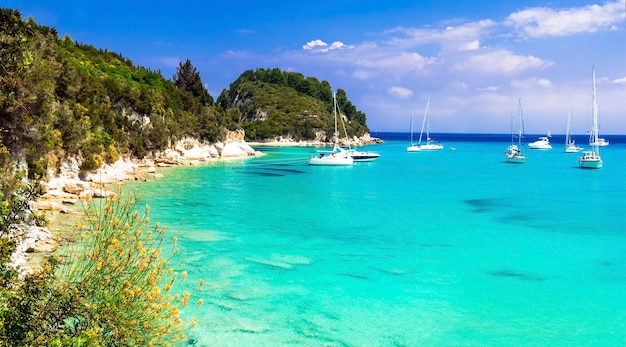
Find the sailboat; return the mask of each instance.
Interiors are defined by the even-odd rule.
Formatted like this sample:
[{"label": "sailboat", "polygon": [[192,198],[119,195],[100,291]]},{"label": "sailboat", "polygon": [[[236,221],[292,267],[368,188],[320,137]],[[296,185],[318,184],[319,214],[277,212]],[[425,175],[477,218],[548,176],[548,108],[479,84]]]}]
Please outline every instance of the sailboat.
[{"label": "sailboat", "polygon": [[[355,148],[350,145],[350,141],[348,141],[348,148],[343,148],[339,147],[340,150],[344,150],[353,160],[355,162],[368,162],[373,161],[380,157],[380,154],[376,152],[366,151],[361,151]],[[335,101],[335,108],[340,117],[346,140],[349,139],[347,132],[347,129],[344,122],[343,118],[340,113],[338,104]]]},{"label": "sailboat", "polygon": [[[416,145],[420,147],[420,150],[440,150],[444,148],[443,144],[439,143],[435,140],[430,138],[429,133],[430,128],[429,125],[429,121],[428,116],[429,118],[430,102],[430,98],[429,96],[427,103],[419,139],[418,141],[418,145]],[[422,138],[424,131],[425,126],[426,128],[426,145],[421,145]]]},{"label": "sailboat", "polygon": [[571,101],[570,104],[567,121],[566,135],[565,142],[565,152],[568,153],[573,153],[580,152],[583,148],[576,145],[574,140],[571,139],[571,129],[570,131],[571,123]]},{"label": "sailboat", "polygon": [[414,143],[413,136],[413,114],[411,114],[411,118],[410,137],[410,144],[407,148],[407,152],[416,152],[421,150],[420,146]]},{"label": "sailboat", "polygon": [[[519,100],[519,109],[517,117],[517,121],[515,124],[513,116],[511,122],[511,143],[507,149],[504,153],[507,162],[512,163],[526,163],[526,156],[521,152],[522,146],[522,141],[524,130],[523,115],[522,111],[521,98]],[[515,128],[517,128],[517,134],[515,134]]]},{"label": "sailboat", "polygon": [[332,150],[320,150],[312,152],[309,158],[309,165],[328,166],[349,166],[353,165],[353,158],[347,151],[339,146],[339,136],[337,122],[337,105],[335,92],[333,93],[334,111],[334,135],[333,139],[334,145]]},{"label": "sailboat", "polygon": [[603,167],[603,162],[599,153],[598,130],[598,109],[596,97],[595,70],[595,65],[592,68],[592,124],[590,134],[590,140],[591,150],[583,151],[582,155],[579,158],[579,166],[582,168],[598,169]]}]

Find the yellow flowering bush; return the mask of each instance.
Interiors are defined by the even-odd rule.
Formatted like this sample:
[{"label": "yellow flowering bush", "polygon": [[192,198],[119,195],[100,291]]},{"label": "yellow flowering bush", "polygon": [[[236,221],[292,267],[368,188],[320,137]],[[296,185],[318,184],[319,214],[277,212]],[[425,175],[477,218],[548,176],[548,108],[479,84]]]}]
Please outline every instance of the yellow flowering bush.
[{"label": "yellow flowering bush", "polygon": [[186,306],[191,295],[187,290],[182,295],[172,293],[172,288],[186,278],[186,271],[180,274],[169,267],[172,256],[177,253],[175,237],[169,254],[163,257],[161,247],[165,237],[165,229],[157,224],[149,228],[148,207],[141,214],[135,210],[137,195],[121,198],[121,194],[100,203],[92,203],[88,206],[83,224],[78,225],[76,230],[82,237],[67,264],[60,273],[60,291],[71,293],[71,300],[80,303],[80,312],[71,328],[78,334],[86,332],[104,345],[144,346],[174,344],[181,336],[183,322],[179,316],[179,305]]},{"label": "yellow flowering bush", "polygon": [[[170,267],[170,261],[177,252],[174,238],[170,253],[163,257],[161,246],[165,238],[165,229],[156,225],[149,227],[148,206],[141,215],[135,210],[137,195],[121,198],[121,194],[115,197],[90,203],[86,209],[85,218],[76,227],[77,242],[67,249],[64,256],[56,256],[46,265],[41,273],[26,279],[30,284],[21,296],[26,296],[28,306],[15,306],[12,325],[0,326],[6,330],[8,337],[4,338],[6,345],[23,346],[170,346],[185,338],[184,329],[194,327],[197,320],[181,320],[179,306],[187,306],[192,295],[186,290],[181,294],[171,292],[187,277],[186,271],[180,273]],[[12,321],[7,315],[2,322]]]}]

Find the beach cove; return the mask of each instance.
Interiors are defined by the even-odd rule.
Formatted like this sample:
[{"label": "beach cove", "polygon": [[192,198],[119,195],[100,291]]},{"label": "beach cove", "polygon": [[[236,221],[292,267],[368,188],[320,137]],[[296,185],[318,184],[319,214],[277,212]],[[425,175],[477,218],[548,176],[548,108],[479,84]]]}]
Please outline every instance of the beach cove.
[{"label": "beach cove", "polygon": [[447,147],[441,152],[407,154],[408,134],[384,138],[385,144],[364,147],[382,154],[379,160],[346,168],[310,167],[306,163],[311,147],[253,146],[265,156],[233,161],[221,161],[199,166],[162,168],[163,177],[153,182],[127,183],[125,189],[137,189],[151,209],[151,219],[167,227],[179,240],[181,267],[188,270],[191,284],[202,277],[208,285],[200,294],[205,305],[190,313],[199,318],[198,326],[188,334],[199,345],[244,346],[360,346],[521,345],[620,346],[626,338],[626,308],[621,296],[626,288],[626,221],[621,212],[626,206],[621,180],[626,146],[618,140],[602,151],[606,166],[597,172],[577,168],[577,154],[564,154],[555,141],[552,151],[530,151],[527,164],[519,166],[504,163],[507,137],[438,137]]}]

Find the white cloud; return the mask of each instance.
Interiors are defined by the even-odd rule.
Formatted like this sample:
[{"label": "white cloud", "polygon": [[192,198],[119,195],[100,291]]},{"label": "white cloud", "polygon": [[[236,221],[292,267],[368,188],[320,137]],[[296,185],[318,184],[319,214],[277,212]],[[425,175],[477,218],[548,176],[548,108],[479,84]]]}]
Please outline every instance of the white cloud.
[{"label": "white cloud", "polygon": [[537,90],[538,88],[543,89],[547,89],[551,88],[552,84],[550,80],[539,78],[527,78],[529,79],[511,81],[511,86],[515,88],[522,89],[530,89]]},{"label": "white cloud", "polygon": [[594,32],[603,28],[612,30],[614,23],[619,23],[623,22],[624,16],[624,0],[617,0],[619,1],[608,2],[601,6],[597,5],[591,5],[583,7],[558,10],[542,7],[531,8],[516,12],[510,15],[506,20],[505,24],[512,26],[521,32],[524,36],[533,37],[560,36],[565,36],[576,33],[587,32]]},{"label": "white cloud", "polygon": [[392,86],[394,87],[389,88],[387,92],[391,95],[402,99],[407,98],[413,96],[413,91],[407,88],[396,86]]},{"label": "white cloud", "polygon": [[473,40],[475,41],[467,42],[464,44],[460,44],[459,50],[464,51],[471,51],[479,49],[480,46],[480,42],[477,40]]},{"label": "white cloud", "polygon": [[613,80],[613,83],[618,84],[626,84],[626,77],[622,77],[624,78],[621,78]]},{"label": "white cloud", "polygon": [[314,49],[318,47],[326,47],[328,46],[327,43],[326,43],[319,39],[315,39],[317,40],[310,41],[308,42],[304,45],[301,47],[305,50],[310,50]]},{"label": "white cloud", "polygon": [[506,50],[500,50],[491,52],[478,54],[469,57],[465,60],[455,64],[455,69],[465,71],[471,71],[489,74],[499,74],[512,75],[520,73],[527,70],[543,68],[551,66],[553,63],[548,60],[544,60],[530,55],[526,56],[516,55]]},{"label": "white cloud", "polygon": [[360,66],[365,67],[402,72],[414,71],[419,70],[429,64],[434,64],[437,60],[433,58],[424,57],[417,53],[403,52],[396,54],[389,52],[390,54],[357,60],[355,63]]},{"label": "white cloud", "polygon": [[325,53],[333,50],[342,49],[350,49],[354,47],[352,46],[346,45],[342,42],[336,41],[329,45],[325,42],[319,39],[307,42],[305,45],[301,46],[303,50],[308,50],[316,52],[321,52]]},{"label": "white cloud", "polygon": [[487,86],[489,87],[477,88],[476,91],[483,92],[495,92],[497,91],[502,87],[498,86]]}]

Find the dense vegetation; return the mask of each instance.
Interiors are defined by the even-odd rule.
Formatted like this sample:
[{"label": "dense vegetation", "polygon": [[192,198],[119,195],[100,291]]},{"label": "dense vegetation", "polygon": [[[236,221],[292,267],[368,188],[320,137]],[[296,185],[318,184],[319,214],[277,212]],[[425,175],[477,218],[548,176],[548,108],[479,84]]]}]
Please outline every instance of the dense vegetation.
[{"label": "dense vegetation", "polygon": [[[326,81],[320,81],[313,77],[305,77],[301,74],[296,72],[284,72],[277,68],[272,69],[261,69],[245,71],[235,82],[231,83],[229,90],[224,90],[216,102],[224,109],[238,109],[240,116],[239,122],[245,130],[248,140],[259,140],[281,136],[300,140],[315,139],[315,132],[322,131],[330,135],[334,126],[332,115],[333,107],[333,94],[330,84]],[[337,89],[336,93],[337,105],[346,122],[346,130],[349,136],[360,136],[368,132],[365,114],[357,109],[348,99],[346,93],[343,89]]]},{"label": "dense vegetation", "polygon": [[88,170],[98,167],[105,162],[115,161],[120,154],[143,157],[152,152],[166,148],[170,142],[186,136],[196,137],[211,142],[220,141],[222,129],[238,127],[226,117],[227,113],[213,106],[213,100],[204,87],[198,73],[188,60],[180,65],[173,81],[165,78],[159,73],[136,65],[119,54],[73,42],[69,36],[59,40],[56,30],[38,25],[32,20],[22,21],[19,11],[0,9],[0,70],[0,124],[7,136],[3,137],[4,144],[17,159],[26,163],[30,178],[44,175],[48,169],[55,169],[59,161],[69,156],[82,157],[82,169]]}]

